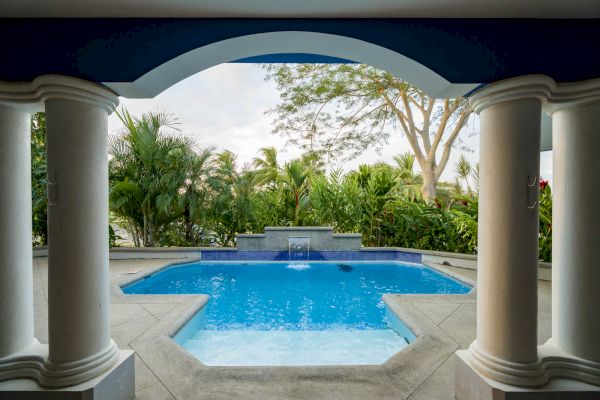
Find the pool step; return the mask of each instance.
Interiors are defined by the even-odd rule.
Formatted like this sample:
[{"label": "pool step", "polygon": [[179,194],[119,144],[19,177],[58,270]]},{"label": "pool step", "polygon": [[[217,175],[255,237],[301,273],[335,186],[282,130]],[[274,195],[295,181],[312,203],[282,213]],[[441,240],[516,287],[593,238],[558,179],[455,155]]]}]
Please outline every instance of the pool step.
[{"label": "pool step", "polygon": [[227,331],[201,330],[183,344],[184,348],[206,365],[213,366],[258,366],[281,365],[291,366],[306,365],[380,365],[397,352],[408,345],[407,341],[394,331],[384,330],[295,331],[275,331],[231,330]]}]

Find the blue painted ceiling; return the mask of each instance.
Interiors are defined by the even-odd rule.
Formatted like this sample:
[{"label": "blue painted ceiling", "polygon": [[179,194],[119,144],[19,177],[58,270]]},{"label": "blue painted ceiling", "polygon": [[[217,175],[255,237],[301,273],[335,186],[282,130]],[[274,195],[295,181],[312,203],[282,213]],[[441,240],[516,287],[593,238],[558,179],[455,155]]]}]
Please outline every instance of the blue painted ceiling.
[{"label": "blue painted ceiling", "polygon": [[232,63],[304,63],[309,64],[318,63],[323,64],[356,63],[351,60],[328,56],[302,53],[281,53],[279,54],[273,54],[254,56],[232,61]]},{"label": "blue painted ceiling", "polygon": [[[127,82],[132,81],[159,65],[187,51],[218,41],[248,34],[295,30],[343,35],[373,43],[394,50],[423,64],[453,83],[487,83],[514,76],[530,74],[546,74],[558,81],[576,81],[600,77],[600,19],[569,20],[531,19],[133,19],[129,18],[107,19],[61,19],[0,19],[0,81],[26,81],[43,74],[63,74],[100,82]],[[262,55],[239,61],[244,62],[344,62],[339,59],[301,54],[285,54],[274,56]]]}]

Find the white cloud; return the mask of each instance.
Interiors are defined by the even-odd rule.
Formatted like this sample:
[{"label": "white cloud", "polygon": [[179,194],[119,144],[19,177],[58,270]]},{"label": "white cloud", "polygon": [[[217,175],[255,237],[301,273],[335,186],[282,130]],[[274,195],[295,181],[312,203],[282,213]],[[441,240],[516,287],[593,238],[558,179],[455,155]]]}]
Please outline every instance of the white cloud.
[{"label": "white cloud", "polygon": [[[182,132],[195,138],[202,146],[212,146],[219,150],[229,149],[237,154],[239,166],[249,162],[255,157],[261,147],[274,146],[279,150],[281,161],[286,161],[298,156],[300,152],[296,149],[291,148],[284,150],[285,140],[271,133],[272,116],[264,115],[265,111],[277,104],[279,100],[278,92],[273,82],[264,82],[264,73],[259,66],[251,64],[221,64],[192,76],[178,83],[152,99],[133,100],[121,98],[121,106],[126,107],[134,116],[144,112],[162,110],[174,113],[179,120]],[[393,135],[388,144],[384,146],[380,154],[371,149],[366,151],[360,156],[344,164],[346,170],[355,168],[362,163],[373,163],[378,161],[393,162],[393,156],[410,150],[407,142],[400,134]],[[463,133],[463,143],[473,151],[464,153],[473,165],[478,162],[478,135],[468,135]],[[541,176],[552,181],[551,152],[541,153]],[[456,148],[441,179],[448,181],[454,181],[454,165],[462,151]],[[114,113],[109,119],[109,129],[111,133],[119,130],[122,125]],[[479,122],[473,121],[469,130],[474,131]]]}]

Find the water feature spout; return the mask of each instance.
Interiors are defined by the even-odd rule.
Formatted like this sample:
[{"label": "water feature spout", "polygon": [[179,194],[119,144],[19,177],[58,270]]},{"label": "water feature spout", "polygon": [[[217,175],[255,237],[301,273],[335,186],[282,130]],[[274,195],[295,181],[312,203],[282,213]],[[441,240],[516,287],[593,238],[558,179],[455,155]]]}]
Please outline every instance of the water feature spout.
[{"label": "water feature spout", "polygon": [[288,247],[289,261],[308,261],[310,257],[310,237],[288,237]]}]

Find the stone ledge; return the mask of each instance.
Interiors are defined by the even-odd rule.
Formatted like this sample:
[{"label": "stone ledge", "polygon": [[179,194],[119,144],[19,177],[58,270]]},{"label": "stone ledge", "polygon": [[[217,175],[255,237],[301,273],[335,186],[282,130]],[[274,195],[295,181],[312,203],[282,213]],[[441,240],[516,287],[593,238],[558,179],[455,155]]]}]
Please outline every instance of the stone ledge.
[{"label": "stone ledge", "polygon": [[236,240],[236,244],[239,251],[289,251],[290,247],[290,240],[300,238],[304,239],[305,246],[303,245],[302,249],[298,248],[303,254],[307,252],[332,250],[337,251],[360,251],[362,246],[361,241],[362,235],[358,234],[333,234],[333,227],[315,226],[305,226],[301,227],[264,227],[264,233],[237,235]]},{"label": "stone ledge", "polygon": [[264,229],[265,233],[269,231],[326,231],[333,232],[333,228],[326,226],[293,226],[289,227],[281,226],[274,226],[270,227],[265,227]]}]

